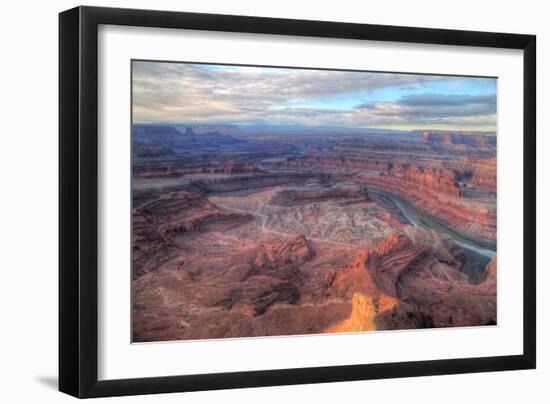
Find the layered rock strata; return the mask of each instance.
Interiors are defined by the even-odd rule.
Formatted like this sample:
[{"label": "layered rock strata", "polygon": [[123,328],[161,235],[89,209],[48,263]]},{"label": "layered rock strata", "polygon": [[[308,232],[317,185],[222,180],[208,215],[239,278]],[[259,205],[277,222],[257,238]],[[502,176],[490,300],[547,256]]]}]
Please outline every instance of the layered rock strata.
[{"label": "layered rock strata", "polygon": [[[427,245],[414,243],[406,235],[394,234],[378,244],[375,249],[361,254],[346,268],[328,273],[325,277],[325,285],[327,296],[352,297],[352,312],[349,318],[343,322],[328,328],[326,332],[382,329],[421,328],[492,324],[496,322],[496,258],[493,258],[484,270],[484,280],[477,284],[471,284],[466,275],[460,271],[462,264],[458,250],[450,251],[447,257],[437,254]],[[384,309],[379,308],[382,300]]]},{"label": "layered rock strata", "polygon": [[134,278],[157,268],[175,256],[178,250],[176,238],[205,230],[210,226],[218,225],[235,226],[253,220],[251,216],[221,210],[214,204],[200,195],[186,192],[164,194],[162,197],[133,210],[133,274]]}]

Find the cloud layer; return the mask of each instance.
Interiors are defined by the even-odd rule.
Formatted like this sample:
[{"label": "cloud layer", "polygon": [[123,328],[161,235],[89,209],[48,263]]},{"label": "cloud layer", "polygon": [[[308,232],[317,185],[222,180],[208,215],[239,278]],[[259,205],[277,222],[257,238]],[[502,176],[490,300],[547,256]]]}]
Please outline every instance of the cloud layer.
[{"label": "cloud layer", "polygon": [[134,122],[199,122],[204,123],[329,125],[371,127],[494,130],[496,126],[496,84],[494,79],[340,71],[226,66],[134,61],[132,81]]}]

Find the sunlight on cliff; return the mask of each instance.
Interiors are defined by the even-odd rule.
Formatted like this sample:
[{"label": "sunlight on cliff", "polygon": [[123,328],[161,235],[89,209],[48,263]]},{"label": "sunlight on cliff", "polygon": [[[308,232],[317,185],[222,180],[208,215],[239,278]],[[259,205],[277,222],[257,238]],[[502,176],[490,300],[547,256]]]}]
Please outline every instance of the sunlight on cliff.
[{"label": "sunlight on cliff", "polygon": [[328,333],[355,332],[372,331],[376,330],[376,326],[374,320],[377,315],[394,308],[399,301],[395,298],[387,295],[381,294],[378,299],[374,299],[370,296],[359,293],[354,293],[352,300],[352,309],[350,317],[338,324],[331,326],[324,331]]}]

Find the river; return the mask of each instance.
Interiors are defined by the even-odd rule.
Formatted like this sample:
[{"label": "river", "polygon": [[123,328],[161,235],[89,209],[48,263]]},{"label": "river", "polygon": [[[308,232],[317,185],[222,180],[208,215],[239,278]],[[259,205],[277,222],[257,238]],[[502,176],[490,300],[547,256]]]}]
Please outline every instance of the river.
[{"label": "river", "polygon": [[384,197],[392,202],[400,211],[406,219],[412,226],[432,230],[446,235],[453,239],[457,244],[464,248],[491,259],[497,252],[463,236],[444,225],[436,218],[418,209],[405,199],[390,192],[369,186],[367,186],[368,192]]}]

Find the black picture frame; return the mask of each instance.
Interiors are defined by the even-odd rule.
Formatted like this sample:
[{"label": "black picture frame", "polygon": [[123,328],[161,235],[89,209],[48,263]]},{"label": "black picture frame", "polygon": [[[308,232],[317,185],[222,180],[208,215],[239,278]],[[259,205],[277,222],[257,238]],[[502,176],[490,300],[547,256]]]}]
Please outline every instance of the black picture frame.
[{"label": "black picture frame", "polygon": [[[528,35],[316,21],[159,11],[86,7],[77,7],[59,14],[59,323],[59,390],[79,398],[284,385],[495,371],[524,369],[534,369],[536,365],[536,83],[536,36]],[[100,24],[201,30],[382,41],[517,49],[523,50],[524,70],[523,108],[524,152],[523,160],[524,176],[523,201],[524,205],[523,314],[523,355],[472,358],[289,369],[112,380],[98,380],[98,73],[98,28]]]}]

